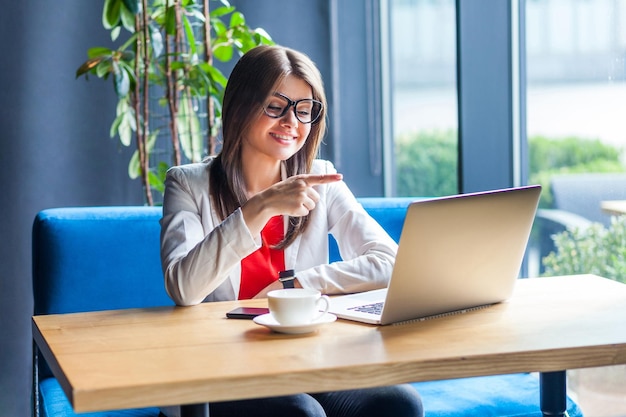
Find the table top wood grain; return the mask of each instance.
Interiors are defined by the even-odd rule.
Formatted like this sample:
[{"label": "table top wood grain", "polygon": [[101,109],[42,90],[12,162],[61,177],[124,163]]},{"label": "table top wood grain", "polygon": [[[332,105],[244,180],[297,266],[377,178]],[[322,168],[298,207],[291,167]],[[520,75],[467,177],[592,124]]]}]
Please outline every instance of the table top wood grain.
[{"label": "table top wood grain", "polygon": [[626,285],[591,275],[546,278],[519,279],[511,300],[479,310],[424,321],[385,326],[367,325],[341,320],[322,326],[314,333],[299,335],[277,334],[249,320],[226,319],[225,313],[238,305],[264,306],[267,300],[208,303],[197,306],[118,310],[33,317],[33,337],[77,412],[195,403],[378,386],[407,382],[522,372],[547,372],[626,363]]}]

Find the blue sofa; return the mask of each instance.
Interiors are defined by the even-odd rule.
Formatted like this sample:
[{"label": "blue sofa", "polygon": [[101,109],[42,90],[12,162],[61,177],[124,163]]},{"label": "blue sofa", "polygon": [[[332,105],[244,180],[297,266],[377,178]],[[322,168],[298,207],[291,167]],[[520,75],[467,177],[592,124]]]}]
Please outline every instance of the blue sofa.
[{"label": "blue sofa", "polygon": [[[165,293],[159,257],[160,207],[85,207],[48,209],[37,214],[33,227],[33,275],[34,311],[35,315],[170,305],[174,304]],[[539,406],[539,379],[531,374],[506,375],[414,383],[423,398],[427,417],[497,416],[502,417],[541,417]],[[45,417],[69,417],[75,415],[59,384],[35,350],[33,412]],[[398,241],[407,206],[412,199],[405,198],[362,198],[361,202],[371,215]],[[85,417],[157,417],[159,413],[157,407],[96,413],[80,414]],[[570,417],[582,416],[581,409],[568,398],[568,412]],[[336,246],[331,239],[329,259],[334,260],[339,258]]]}]

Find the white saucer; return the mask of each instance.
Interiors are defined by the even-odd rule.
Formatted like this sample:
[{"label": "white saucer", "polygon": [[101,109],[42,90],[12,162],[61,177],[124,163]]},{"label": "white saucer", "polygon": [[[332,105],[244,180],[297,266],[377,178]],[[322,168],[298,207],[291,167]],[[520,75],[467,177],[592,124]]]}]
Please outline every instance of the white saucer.
[{"label": "white saucer", "polygon": [[337,317],[330,313],[324,314],[321,318],[310,323],[298,325],[282,325],[277,322],[270,313],[258,316],[253,319],[255,323],[266,327],[276,332],[290,334],[303,334],[312,332],[316,330],[318,326],[336,321]]}]

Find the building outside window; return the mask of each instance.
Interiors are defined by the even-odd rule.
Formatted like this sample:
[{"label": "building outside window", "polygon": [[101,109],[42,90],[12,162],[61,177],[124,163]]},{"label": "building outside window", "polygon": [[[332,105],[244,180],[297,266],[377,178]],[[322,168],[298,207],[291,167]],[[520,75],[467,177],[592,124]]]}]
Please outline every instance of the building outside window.
[{"label": "building outside window", "polygon": [[[544,183],[548,188],[541,205],[573,211],[594,221],[609,225],[610,217],[601,211],[600,197],[626,199],[626,174],[612,175],[626,170],[624,149],[626,145],[626,74],[625,70],[626,48],[626,2],[611,0],[526,0],[527,133],[530,149],[530,181]],[[567,195],[560,198],[559,191],[569,192],[568,182],[560,181],[567,176],[579,180],[571,190],[576,193],[576,205],[570,205],[574,198]],[[608,175],[595,175],[602,190],[592,190],[591,173]],[[623,177],[623,182],[609,183],[608,177]],[[614,189],[622,184],[623,192]],[[596,199],[588,205],[587,199]]]}]

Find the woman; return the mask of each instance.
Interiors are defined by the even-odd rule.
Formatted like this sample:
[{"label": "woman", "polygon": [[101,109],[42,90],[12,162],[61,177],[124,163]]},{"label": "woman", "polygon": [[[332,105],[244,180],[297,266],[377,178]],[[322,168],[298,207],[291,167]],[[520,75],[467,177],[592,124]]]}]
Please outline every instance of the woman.
[{"label": "woman", "polygon": [[[260,46],[246,53],[234,67],[226,88],[223,105],[223,144],[220,154],[200,163],[174,167],[168,171],[164,198],[161,239],[161,256],[167,292],[178,305],[193,305],[201,302],[265,297],[269,291],[287,286],[313,288],[327,294],[364,291],[386,286],[393,267],[397,246],[381,227],[364,211],[330,162],[315,159],[325,130],[326,99],[320,74],[311,60],[302,53],[280,46]],[[210,403],[210,416],[367,416],[371,415],[422,416],[421,403],[416,391],[408,385],[381,388],[218,403]],[[344,261],[328,265],[328,232],[335,237]],[[296,270],[296,278],[285,282],[278,280],[279,271]]]}]

